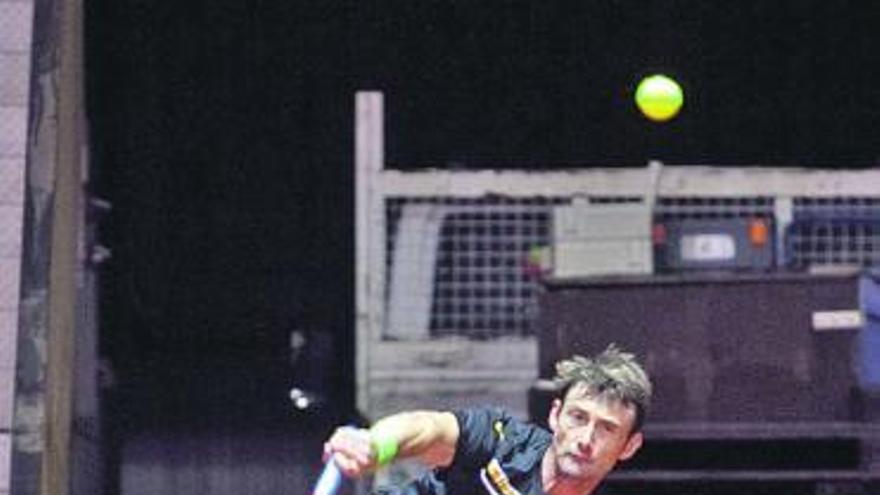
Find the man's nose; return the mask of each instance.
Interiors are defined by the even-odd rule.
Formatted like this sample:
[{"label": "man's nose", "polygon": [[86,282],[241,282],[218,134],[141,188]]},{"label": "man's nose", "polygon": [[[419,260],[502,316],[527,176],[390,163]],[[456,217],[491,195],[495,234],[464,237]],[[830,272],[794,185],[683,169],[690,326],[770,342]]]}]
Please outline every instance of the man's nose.
[{"label": "man's nose", "polygon": [[577,439],[577,446],[580,452],[587,452],[591,448],[594,430],[594,427],[591,425],[587,425],[579,432]]}]

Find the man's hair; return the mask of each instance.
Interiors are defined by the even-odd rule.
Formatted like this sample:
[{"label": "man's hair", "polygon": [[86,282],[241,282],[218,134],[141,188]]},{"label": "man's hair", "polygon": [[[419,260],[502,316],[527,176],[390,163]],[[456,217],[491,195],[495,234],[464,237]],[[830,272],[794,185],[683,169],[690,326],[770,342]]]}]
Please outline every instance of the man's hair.
[{"label": "man's hair", "polygon": [[624,404],[634,406],[636,411],[632,434],[640,430],[649,407],[652,393],[652,385],[648,376],[633,354],[624,352],[614,344],[610,344],[603,352],[591,358],[575,355],[568,359],[556,362],[556,383],[560,393],[559,397],[563,402],[571,388],[577,384],[582,384],[586,386],[587,393],[620,401]]}]

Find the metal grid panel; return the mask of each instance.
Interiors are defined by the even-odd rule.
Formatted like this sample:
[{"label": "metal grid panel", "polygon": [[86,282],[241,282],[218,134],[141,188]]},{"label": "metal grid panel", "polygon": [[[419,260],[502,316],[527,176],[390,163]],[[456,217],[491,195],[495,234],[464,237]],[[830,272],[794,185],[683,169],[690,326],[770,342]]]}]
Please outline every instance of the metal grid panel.
[{"label": "metal grid panel", "polygon": [[[550,228],[552,206],[572,202],[572,197],[407,198],[395,197],[386,200],[388,226],[386,268],[390,274],[397,270],[409,270],[407,263],[430,261],[431,267],[421,267],[430,275],[423,278],[431,285],[421,292],[424,304],[395,308],[402,312],[424,311],[425,333],[415,333],[415,338],[436,338],[456,336],[482,340],[507,336],[530,336],[536,301],[537,278],[525,266],[531,250],[551,245]],[[794,202],[794,221],[787,234],[786,258],[793,267],[806,268],[815,265],[871,265],[880,263],[880,198],[796,198]],[[666,219],[763,218],[773,220],[774,199],[769,197],[678,197],[656,199],[655,218]],[[396,251],[403,211],[416,205],[428,206],[435,224],[435,241],[421,243],[420,248],[435,250],[434,256],[407,257]],[[616,197],[595,197],[588,200],[594,203],[631,202],[640,198]],[[386,285],[386,303],[390,305],[406,300],[392,297]]]},{"label": "metal grid panel", "polygon": [[548,213],[544,205],[523,203],[489,205],[473,209],[466,208],[451,215],[442,227],[431,316],[431,333],[435,336],[453,335],[462,331],[473,337],[486,338],[503,334],[526,334],[530,332],[529,323],[534,312],[534,279],[528,275],[524,267],[529,249],[548,244]]},{"label": "metal grid panel", "polygon": [[394,270],[406,270],[407,258],[396,255],[396,248],[403,236],[400,220],[406,209],[418,205],[430,205],[435,209],[436,241],[425,245],[425,249],[436,249],[436,255],[431,260],[430,293],[430,314],[427,320],[430,337],[463,336],[476,339],[485,339],[502,336],[531,334],[531,321],[535,307],[535,280],[525,267],[530,250],[549,245],[550,208],[555,204],[566,202],[566,198],[497,198],[438,198],[422,199],[390,198],[386,203],[389,222],[386,263],[389,274]]},{"label": "metal grid panel", "polygon": [[655,205],[655,217],[659,219],[705,219],[728,218],[772,218],[774,203],[773,198],[757,196],[759,197],[695,197],[659,198]]},{"label": "metal grid panel", "polygon": [[804,197],[794,199],[794,209],[793,216],[795,220],[823,218],[852,219],[871,219],[876,220],[880,219],[880,198],[870,197],[839,197],[818,198]]},{"label": "metal grid panel", "polygon": [[880,198],[842,197],[832,198],[794,198],[793,223],[787,233],[786,246],[788,263],[795,268],[806,268],[831,265],[868,266],[880,264]]},{"label": "metal grid panel", "polygon": [[[407,280],[422,279],[424,284],[408,284],[405,297],[393,296],[390,282],[384,287],[388,314],[422,312],[427,314],[407,319],[408,324],[423,322],[425,332],[412,332],[402,338],[436,338],[457,336],[480,340],[509,336],[527,336],[532,334],[532,322],[536,306],[537,278],[526,266],[531,251],[550,246],[551,207],[572,202],[572,197],[540,197],[524,198],[497,197],[479,198],[460,198],[450,197],[416,198],[393,197],[386,200],[388,227],[386,242],[386,270],[392,280],[396,270],[404,271]],[[674,198],[658,198],[655,208],[657,217],[665,219],[748,218],[773,218],[773,199],[766,197]],[[421,207],[420,222],[436,224],[433,228],[421,227],[412,234],[419,237],[417,253],[405,253],[413,249],[396,248],[405,244],[401,218]],[[641,198],[610,196],[585,198],[595,204],[638,202]],[[386,325],[384,338],[401,338]],[[431,264],[417,269],[413,263]],[[426,256],[424,250],[434,250],[433,256]]]}]

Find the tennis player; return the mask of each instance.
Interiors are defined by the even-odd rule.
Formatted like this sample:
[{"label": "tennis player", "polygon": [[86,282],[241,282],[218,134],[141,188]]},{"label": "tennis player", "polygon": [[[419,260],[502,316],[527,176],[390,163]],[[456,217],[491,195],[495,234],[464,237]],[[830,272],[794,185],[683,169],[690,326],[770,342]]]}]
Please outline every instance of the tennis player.
[{"label": "tennis player", "polygon": [[555,364],[561,392],[552,402],[548,419],[550,431],[516,419],[502,409],[486,407],[448,411],[406,411],[381,419],[369,429],[340,428],[334,432],[324,447],[325,460],[332,456],[344,475],[350,477],[362,476],[398,459],[415,457],[433,469],[403,487],[379,487],[372,493],[387,495],[471,495],[485,493],[496,495],[584,495],[592,493],[618,462],[632,457],[644,443],[641,428],[650,402],[652,387],[648,376],[634,356],[612,345],[592,358],[576,356]]}]

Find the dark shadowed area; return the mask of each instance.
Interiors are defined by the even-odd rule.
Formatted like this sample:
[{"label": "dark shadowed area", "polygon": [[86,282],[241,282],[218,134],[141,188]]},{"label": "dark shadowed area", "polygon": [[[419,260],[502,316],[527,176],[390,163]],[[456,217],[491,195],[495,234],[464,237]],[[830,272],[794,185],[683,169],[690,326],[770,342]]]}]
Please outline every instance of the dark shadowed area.
[{"label": "dark shadowed area", "polygon": [[[111,399],[120,430],[135,437],[145,432],[224,430],[265,432],[289,427],[324,435],[332,425],[354,418],[354,248],[353,97],[358,88],[386,92],[388,160],[399,168],[456,167],[642,166],[653,158],[676,164],[868,167],[880,165],[880,35],[880,10],[874,2],[822,1],[566,1],[562,2],[368,1],[193,0],[189,1],[98,0],[87,3],[87,80],[94,193],[114,205],[100,228],[114,256],[102,271],[102,351],[116,376]],[[657,71],[678,79],[686,93],[682,114],[667,124],[655,124],[641,116],[631,101],[637,81]],[[287,392],[295,385],[315,392],[322,404],[305,416],[294,413]],[[139,452],[153,452],[152,439]]]}]

